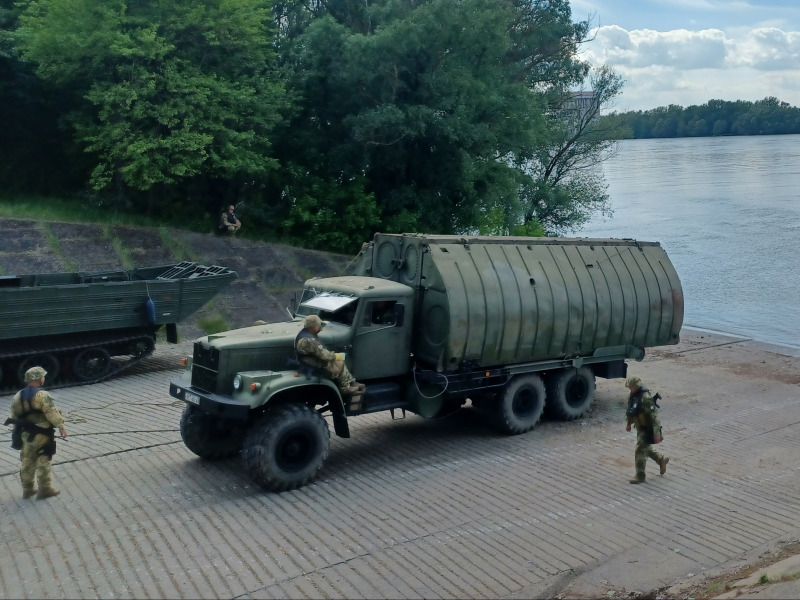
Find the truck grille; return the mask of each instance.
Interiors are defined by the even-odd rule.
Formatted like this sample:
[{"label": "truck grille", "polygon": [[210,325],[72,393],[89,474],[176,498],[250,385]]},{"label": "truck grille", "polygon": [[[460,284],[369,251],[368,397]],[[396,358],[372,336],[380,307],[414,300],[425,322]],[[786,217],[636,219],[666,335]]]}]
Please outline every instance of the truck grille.
[{"label": "truck grille", "polygon": [[200,342],[194,344],[193,363],[216,370],[217,368],[218,370],[220,354],[218,349],[212,346],[205,346]]},{"label": "truck grille", "polygon": [[216,393],[217,371],[210,370],[198,365],[194,364],[192,370],[192,378],[191,380],[192,386],[204,391],[212,393]]},{"label": "truck grille", "polygon": [[194,347],[192,371],[192,386],[204,391],[212,393],[217,393],[217,385],[219,361],[219,350],[213,347],[209,346],[204,347],[202,343],[196,343]]}]

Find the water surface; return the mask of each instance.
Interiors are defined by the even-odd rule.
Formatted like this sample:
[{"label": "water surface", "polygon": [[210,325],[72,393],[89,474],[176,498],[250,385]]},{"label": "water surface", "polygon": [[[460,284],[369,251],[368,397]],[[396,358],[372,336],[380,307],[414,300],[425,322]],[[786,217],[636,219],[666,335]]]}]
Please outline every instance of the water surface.
[{"label": "water surface", "polygon": [[596,216],[575,236],[628,238],[660,242],[671,258],[683,283],[685,299],[685,325],[735,334],[765,342],[800,347],[800,276],[797,265],[800,247],[800,135],[630,140],[621,143],[619,154],[602,165],[612,201],[613,217]]}]

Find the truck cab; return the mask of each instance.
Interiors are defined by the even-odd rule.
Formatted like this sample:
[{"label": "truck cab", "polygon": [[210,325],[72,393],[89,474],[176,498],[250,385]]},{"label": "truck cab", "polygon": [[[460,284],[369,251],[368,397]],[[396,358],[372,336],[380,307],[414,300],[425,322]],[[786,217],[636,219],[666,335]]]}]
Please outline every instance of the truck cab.
[{"label": "truck cab", "polygon": [[[414,308],[412,288],[404,284],[370,277],[355,276],[308,280],[292,321],[260,325],[207,336],[195,342],[193,356],[186,359],[186,371],[170,383],[170,395],[187,403],[181,422],[181,435],[188,448],[203,458],[222,458],[242,452],[250,471],[265,488],[278,491],[299,486],[315,474],[328,450],[330,432],[321,414],[330,413],[337,436],[350,437],[347,416],[407,407],[404,389],[410,367]],[[314,313],[328,324],[317,336],[329,351],[345,353],[347,366],[358,380],[367,384],[365,394],[345,398],[323,371],[300,362],[295,351],[295,339],[303,328],[303,318]],[[271,447],[270,455],[283,457],[283,461],[264,461],[264,453],[254,450],[264,442]],[[272,434],[284,430],[285,435],[275,440]]]},{"label": "truck cab", "polygon": [[295,318],[302,318],[314,313],[330,324],[318,336],[329,350],[346,352],[348,367],[357,379],[364,381],[395,377],[407,374],[410,366],[410,353],[413,318],[413,290],[409,286],[395,282],[368,277],[337,277],[309,281],[306,285]]}]

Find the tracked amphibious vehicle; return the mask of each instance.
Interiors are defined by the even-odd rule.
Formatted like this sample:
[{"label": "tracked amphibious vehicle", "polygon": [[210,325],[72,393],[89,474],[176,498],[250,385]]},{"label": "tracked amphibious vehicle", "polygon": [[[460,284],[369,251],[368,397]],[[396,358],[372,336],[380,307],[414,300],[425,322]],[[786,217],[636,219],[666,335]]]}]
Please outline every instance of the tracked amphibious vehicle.
[{"label": "tracked amphibious vehicle", "polygon": [[102,381],[131,366],[153,352],[157,331],[165,326],[168,342],[177,343],[177,323],[192,314],[237,277],[236,273],[226,267],[200,265],[192,261],[175,264],[116,271],[39,274],[0,276],[0,380],[4,389],[20,385],[26,370],[33,366],[43,366],[48,372],[48,388]]}]

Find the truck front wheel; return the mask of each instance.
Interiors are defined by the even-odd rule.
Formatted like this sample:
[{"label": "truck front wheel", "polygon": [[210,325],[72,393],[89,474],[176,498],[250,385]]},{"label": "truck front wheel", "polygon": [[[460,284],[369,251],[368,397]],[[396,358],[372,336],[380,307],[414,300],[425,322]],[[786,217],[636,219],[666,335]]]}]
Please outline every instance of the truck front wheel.
[{"label": "truck front wheel", "polygon": [[229,426],[194,406],[186,404],[180,422],[181,436],[187,448],[202,458],[209,459],[216,459],[234,456],[241,450],[244,437],[244,431],[241,427]]},{"label": "truck front wheel", "polygon": [[595,376],[591,369],[585,366],[578,368],[569,368],[560,370],[553,373],[547,378],[547,394],[546,411],[549,416],[556,419],[568,421],[582,417],[590,407],[595,397]]},{"label": "truck front wheel", "polygon": [[306,484],[313,479],[321,468],[328,454],[330,445],[330,434],[327,423],[313,407],[299,404],[287,404],[267,411],[258,422],[253,425],[247,435],[242,453],[246,470],[250,477],[266,489],[277,492],[294,489]]},{"label": "truck front wheel", "polygon": [[524,375],[512,379],[503,392],[499,395],[496,415],[500,429],[509,434],[519,434],[531,430],[541,418],[545,402],[545,387],[541,378],[537,375]]}]

